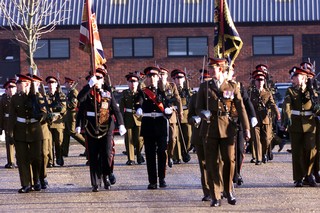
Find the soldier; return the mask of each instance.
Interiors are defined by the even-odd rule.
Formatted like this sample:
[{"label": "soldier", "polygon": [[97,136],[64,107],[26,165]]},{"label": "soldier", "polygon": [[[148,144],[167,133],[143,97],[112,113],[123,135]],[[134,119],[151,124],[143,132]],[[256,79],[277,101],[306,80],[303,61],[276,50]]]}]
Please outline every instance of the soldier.
[{"label": "soldier", "polygon": [[[139,92],[137,110],[137,115],[142,116],[141,131],[141,136],[143,136],[144,141],[146,158],[148,177],[149,182],[148,189],[157,189],[157,177],[159,177],[159,187],[166,187],[167,185],[165,179],[166,166],[167,158],[166,153],[169,134],[169,122],[167,116],[172,115],[172,109],[165,105],[165,94],[158,87],[160,69],[156,67],[148,67],[143,70],[147,77],[146,87]],[[158,161],[158,173],[157,171],[157,167],[156,158]]]},{"label": "soldier", "polygon": [[[43,120],[40,122],[43,136],[42,145],[42,153],[41,151],[42,156],[40,172],[40,179],[41,189],[46,189],[48,185],[47,176],[47,167],[49,159],[49,152],[50,148],[49,144],[52,144],[52,137],[47,120]],[[42,83],[43,79],[34,74],[32,75],[28,73],[28,74],[25,75],[33,79],[34,89],[34,93],[39,100],[43,103],[45,108],[49,107],[45,104],[47,103],[44,97],[45,95],[44,87],[40,87],[42,88],[41,94],[39,90],[40,86],[44,86],[43,85]],[[52,145],[51,148],[52,150]]]},{"label": "soldier", "polygon": [[[183,115],[178,122],[178,137],[181,148],[182,156],[182,160],[186,163],[190,161],[190,156],[188,153],[189,149],[190,151],[191,143],[191,137],[192,131],[191,126],[188,122],[187,116],[188,114],[188,105],[190,98],[192,94],[189,87],[188,86],[188,82],[186,79],[186,74],[183,70],[176,69],[171,72],[171,76],[173,79],[178,89],[179,94],[181,99],[181,102],[183,110]],[[176,163],[180,163],[178,158]]]},{"label": "soldier", "polygon": [[[10,108],[9,121],[9,130],[10,140],[14,141],[15,145],[17,161],[18,165],[21,184],[22,188],[17,192],[22,193],[28,193],[31,189],[32,179],[31,181],[31,176],[33,176],[34,188],[35,191],[41,191],[41,185],[39,180],[42,155],[41,149],[43,136],[40,122],[46,117],[46,113],[45,109],[40,101],[31,90],[32,78],[25,75],[17,74],[18,79],[17,82],[19,92],[12,97]],[[32,168],[32,174],[30,173]]]},{"label": "soldier", "polygon": [[183,116],[183,112],[180,95],[175,84],[175,83],[167,81],[168,77],[168,74],[169,70],[165,68],[161,67],[160,68],[160,75],[159,86],[160,90],[164,92],[165,94],[165,100],[167,104],[173,111],[172,115],[169,119],[169,138],[167,151],[168,161],[168,165],[171,169],[173,162],[174,151],[177,150],[177,159],[181,159],[181,148],[179,143],[177,143],[177,135],[178,131],[177,124],[177,119],[181,119]]},{"label": "soldier", "polygon": [[267,156],[267,152],[271,142],[272,136],[272,113],[276,116],[277,120],[281,119],[279,111],[276,105],[272,94],[265,86],[265,81],[266,77],[265,73],[259,70],[255,70],[252,74],[253,80],[254,78],[254,83],[253,87],[249,91],[249,96],[252,103],[254,107],[258,121],[258,123],[252,130],[252,137],[255,156],[256,160],[255,164],[260,166],[262,162],[266,164],[268,160]]},{"label": "soldier", "polygon": [[313,187],[317,186],[313,175],[312,175],[315,157],[317,152],[316,147],[316,116],[313,112],[319,113],[320,107],[312,101],[313,95],[317,96],[316,92],[307,88],[307,80],[309,71],[297,67],[293,67],[292,78],[295,86],[288,88],[283,105],[283,116],[284,126],[288,128],[291,142],[292,154],[293,178],[296,187],[303,187],[303,178],[307,176],[308,184]]},{"label": "soldier", "polygon": [[[224,73],[227,60],[223,59],[209,58],[208,66],[213,73],[213,79],[209,81],[202,83],[197,94],[196,111],[199,116],[206,121],[201,122],[200,136],[205,137],[205,157],[209,183],[210,193],[212,199],[211,206],[217,207],[221,205],[221,187],[225,190],[226,196],[229,204],[234,205],[237,203],[233,193],[233,185],[232,181],[234,176],[235,166],[235,151],[234,140],[237,130],[237,124],[232,118],[230,113],[234,110],[233,106],[235,107],[244,130],[244,135],[246,139],[250,138],[250,128],[248,119],[239,89],[236,84],[225,79]],[[222,168],[222,173],[223,187],[221,185],[219,172]],[[222,164],[219,164],[219,156],[221,155]]]},{"label": "soldier", "polygon": [[65,157],[67,157],[69,152],[70,136],[76,140],[78,142],[84,147],[85,147],[85,139],[82,135],[75,132],[76,124],[76,118],[78,101],[77,99],[78,91],[76,88],[77,83],[73,80],[71,78],[65,77],[65,85],[68,91],[66,99],[66,102],[67,110],[64,118],[65,126],[63,138],[62,149],[64,158]]},{"label": "soldier", "polygon": [[17,92],[16,82],[15,79],[10,79],[2,86],[5,90],[5,92],[2,96],[0,103],[0,134],[1,136],[3,129],[5,133],[6,152],[7,154],[7,163],[5,166],[5,168],[11,169],[15,168],[15,164],[14,145],[10,142],[9,138],[10,139],[8,131],[8,125],[10,106],[11,99],[13,95]]},{"label": "soldier", "polygon": [[[208,181],[207,170],[205,162],[205,154],[203,137],[200,136],[200,126],[202,122],[200,117],[198,115],[197,117],[195,106],[196,108],[197,93],[194,93],[191,97],[188,107],[189,110],[188,115],[188,121],[191,126],[192,124],[192,129],[191,144],[193,144],[195,148],[198,159],[201,177],[201,184],[204,196],[203,195],[202,201],[211,201],[210,192]],[[207,70],[200,69],[199,71],[201,75],[200,80],[201,83],[207,81],[211,80],[211,77]]]},{"label": "soldier", "polygon": [[46,82],[48,86],[48,91],[46,95],[46,98],[48,102],[48,115],[50,120],[49,123],[49,127],[52,137],[52,141],[54,148],[56,160],[57,165],[63,166],[64,162],[62,150],[63,134],[65,126],[64,123],[63,117],[65,116],[66,110],[66,97],[64,93],[59,89],[60,85],[59,84],[58,79],[53,76],[49,76],[46,78]]},{"label": "soldier", "polygon": [[103,66],[96,69],[95,73],[91,73],[91,77],[87,84],[79,93],[77,98],[79,102],[79,109],[76,121],[76,131],[79,135],[81,131],[81,127],[84,127],[87,140],[91,183],[93,192],[98,192],[101,185],[101,179],[103,180],[105,189],[110,189],[111,187],[110,176],[113,171],[114,158],[113,147],[114,146],[113,139],[113,132],[115,125],[113,118],[114,115],[119,126],[119,131],[120,135],[124,135],[126,132],[122,116],[116,101],[111,91],[105,89],[104,84],[104,79],[107,73],[106,69]]},{"label": "soldier", "polygon": [[142,164],[145,160],[141,153],[143,146],[143,138],[140,136],[141,122],[142,117],[136,115],[135,103],[136,97],[138,94],[138,90],[139,78],[136,74],[130,73],[125,76],[129,85],[129,89],[123,91],[123,96],[120,101],[120,110],[123,116],[124,120],[124,124],[128,132],[125,135],[125,142],[127,153],[128,160],[125,165],[134,165],[135,163],[134,159],[135,151],[136,149],[137,157],[137,163]]}]

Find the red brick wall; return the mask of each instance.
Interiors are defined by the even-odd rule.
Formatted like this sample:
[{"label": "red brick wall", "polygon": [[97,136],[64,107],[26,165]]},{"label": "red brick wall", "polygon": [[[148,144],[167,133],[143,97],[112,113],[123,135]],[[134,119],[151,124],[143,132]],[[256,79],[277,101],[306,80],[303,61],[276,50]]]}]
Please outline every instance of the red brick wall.
[{"label": "red brick wall", "polygon": [[[154,65],[156,63],[171,70],[177,68],[182,69],[186,68],[189,73],[194,76],[190,82],[191,87],[198,86],[198,75],[197,71],[202,67],[203,57],[187,57],[167,58],[167,37],[182,36],[208,36],[210,55],[213,56],[213,27],[204,27],[200,28],[190,27],[188,28],[145,28],[127,29],[123,28],[113,29],[99,29],[101,39],[108,62],[108,67],[113,85],[126,83],[124,77],[128,72],[137,70],[142,71],[145,67]],[[313,34],[320,34],[320,27],[314,25],[310,26],[263,26],[241,27],[237,28],[244,43],[244,45],[236,61],[236,67],[238,79],[246,84],[249,78],[249,74],[258,63],[265,63],[269,65],[269,70],[275,81],[282,82],[289,81],[288,71],[292,66],[300,64],[302,57],[302,34],[309,32]],[[89,62],[89,56],[78,49],[79,29],[65,30],[58,29],[51,33],[44,35],[43,38],[70,38],[70,59],[62,60],[36,60],[37,64],[42,76],[55,75],[59,72],[61,80],[67,76],[75,79],[85,77],[90,69]],[[133,58],[127,59],[112,59],[112,37],[154,37],[154,58],[147,58],[137,59]],[[252,35],[287,35],[294,35],[294,56],[264,56],[262,57],[252,56]],[[21,52],[21,71],[24,72],[28,70],[25,53]],[[84,78],[82,78],[79,88],[85,83]],[[2,39],[6,38],[6,32],[3,32]]]}]

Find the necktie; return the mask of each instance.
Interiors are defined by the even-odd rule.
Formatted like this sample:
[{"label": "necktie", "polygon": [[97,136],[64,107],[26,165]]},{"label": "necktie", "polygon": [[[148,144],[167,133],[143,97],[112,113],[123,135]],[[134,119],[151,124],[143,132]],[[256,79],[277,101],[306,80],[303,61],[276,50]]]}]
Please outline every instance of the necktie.
[{"label": "necktie", "polygon": [[93,89],[91,92],[91,95],[95,96],[95,98],[99,104],[101,101],[101,96],[99,92],[98,90],[97,92],[97,89],[95,94]]}]

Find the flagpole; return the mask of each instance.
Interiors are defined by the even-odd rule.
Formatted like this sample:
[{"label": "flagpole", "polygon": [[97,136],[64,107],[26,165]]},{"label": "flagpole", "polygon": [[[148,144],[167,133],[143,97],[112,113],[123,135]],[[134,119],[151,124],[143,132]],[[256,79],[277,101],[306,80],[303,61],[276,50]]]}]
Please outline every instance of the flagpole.
[{"label": "flagpole", "polygon": [[220,10],[219,17],[220,15],[219,20],[219,31],[220,37],[222,41],[221,43],[222,47],[221,45],[222,53],[222,58],[224,58],[225,50],[225,43],[224,26],[224,0],[220,0],[220,8],[219,8]]},{"label": "flagpole", "polygon": [[[87,1],[87,5],[88,19],[88,29],[89,33],[90,49],[90,63],[93,77],[96,73],[95,56],[94,39],[92,26],[92,22],[91,17],[92,17],[91,0],[85,0]],[[94,101],[95,119],[96,126],[95,133],[98,134],[99,132],[99,125],[98,118],[97,99],[96,89],[95,84],[93,88],[94,94]]]}]

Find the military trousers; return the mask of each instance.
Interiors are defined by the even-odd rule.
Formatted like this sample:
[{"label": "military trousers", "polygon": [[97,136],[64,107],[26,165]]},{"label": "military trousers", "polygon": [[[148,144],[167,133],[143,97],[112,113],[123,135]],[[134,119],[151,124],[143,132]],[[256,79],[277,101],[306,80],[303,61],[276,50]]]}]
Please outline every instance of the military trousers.
[{"label": "military trousers", "polygon": [[205,160],[205,152],[204,143],[196,143],[194,145],[196,149],[196,154],[197,154],[200,171],[201,177],[201,184],[204,196],[210,196],[210,190],[208,181],[207,168]]},{"label": "military trousers", "polygon": [[[31,179],[33,176],[33,181],[35,182],[39,181],[41,165],[42,155],[42,144],[41,140],[37,141],[28,142],[24,141],[15,141],[16,156],[17,160],[18,167],[21,185],[23,187],[31,186],[32,184],[32,179]],[[32,168],[32,172],[31,174],[31,170]]]},{"label": "military trousers", "polygon": [[40,173],[40,180],[44,180],[47,176],[47,167],[49,159],[49,143],[51,143],[51,140],[49,139],[43,139],[42,142],[42,157]]},{"label": "military trousers", "polygon": [[14,150],[15,148],[13,144],[10,144],[10,137],[7,136],[7,133],[5,136],[6,149],[7,161],[8,164],[15,164],[15,152]]},{"label": "military trousers", "polygon": [[[210,190],[210,194],[212,198],[219,200],[221,199],[221,195],[222,189],[227,193],[232,192],[233,186],[233,180],[235,168],[235,154],[234,137],[222,138],[218,138],[208,137],[204,144],[205,152],[206,165],[208,177],[208,181]],[[219,171],[222,171],[222,184],[221,181],[221,176]],[[220,164],[220,156],[222,161]],[[223,187],[220,185],[223,184]]]},{"label": "military trousers", "polygon": [[102,176],[105,176],[110,175],[113,169],[114,154],[113,149],[113,144],[112,135],[106,135],[98,139],[90,136],[91,135],[87,134],[88,157],[89,159],[90,173],[91,185],[93,186],[97,186],[101,184],[101,180]]},{"label": "military trousers", "polygon": [[159,179],[164,179],[166,174],[166,167],[167,157],[166,153],[167,147],[167,137],[165,136],[154,137],[150,136],[143,136],[145,148],[146,162],[147,166],[148,178],[150,184],[156,184],[157,182],[157,177],[159,177]]},{"label": "military trousers", "polygon": [[134,126],[130,128],[127,128],[127,132],[125,136],[125,142],[127,153],[128,160],[134,161],[135,151],[136,149],[137,156],[141,155],[141,153],[143,146],[143,140],[141,136],[140,135],[140,131],[141,127],[139,126]]},{"label": "military trousers", "polygon": [[252,134],[253,146],[256,160],[258,161],[262,161],[263,156],[267,154],[267,150],[270,145],[271,140],[270,142],[271,137],[269,136],[273,133],[271,131],[272,129],[269,124],[259,124],[253,128],[252,129]]},{"label": "military trousers", "polygon": [[63,160],[62,150],[63,134],[64,129],[62,128],[50,128],[50,129],[52,136],[52,143],[54,144],[55,158],[56,156],[57,165],[59,161],[62,162]]},{"label": "military trousers", "polygon": [[295,132],[289,131],[290,138],[291,142],[292,154],[293,179],[295,181],[302,181],[303,178],[307,175],[308,175],[312,174],[313,166],[314,166],[314,162],[317,150],[316,149],[316,136],[315,132],[304,132],[306,133]]}]

